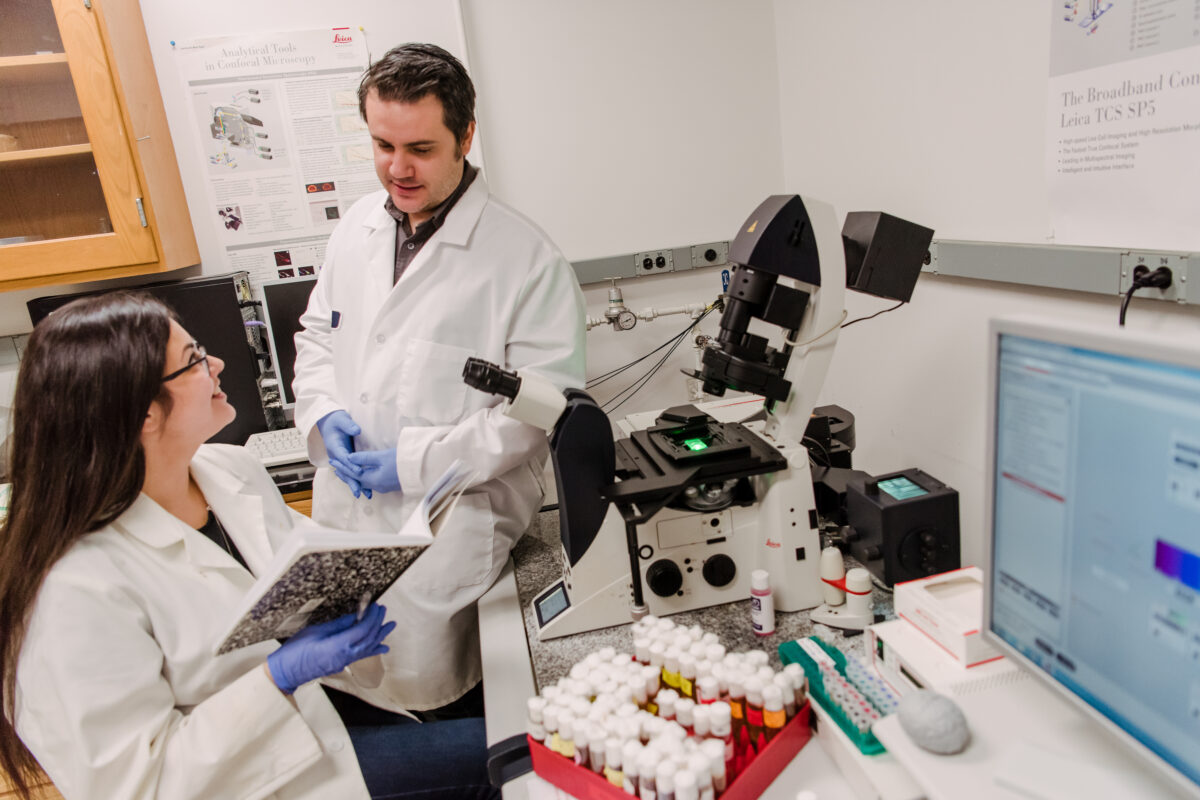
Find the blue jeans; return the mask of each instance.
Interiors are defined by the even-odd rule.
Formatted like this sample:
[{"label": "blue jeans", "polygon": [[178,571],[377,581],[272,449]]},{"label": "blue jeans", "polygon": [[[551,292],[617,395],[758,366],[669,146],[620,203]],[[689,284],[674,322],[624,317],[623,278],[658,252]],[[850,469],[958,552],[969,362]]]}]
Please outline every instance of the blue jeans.
[{"label": "blue jeans", "polygon": [[487,773],[487,746],[483,717],[475,717],[418,723],[404,716],[384,711],[348,695],[326,688],[347,729],[372,800],[499,800],[500,791],[490,785]]}]

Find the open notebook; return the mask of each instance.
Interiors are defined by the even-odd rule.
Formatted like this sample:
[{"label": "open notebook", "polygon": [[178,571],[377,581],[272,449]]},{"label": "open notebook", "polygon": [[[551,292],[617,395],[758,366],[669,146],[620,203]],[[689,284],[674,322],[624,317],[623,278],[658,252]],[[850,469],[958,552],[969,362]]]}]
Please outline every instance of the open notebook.
[{"label": "open notebook", "polygon": [[358,610],[379,597],[422,553],[451,514],[459,496],[476,475],[457,459],[429,490],[399,532],[347,532],[310,523],[298,526],[294,536],[280,549],[239,606],[214,652],[218,655],[265,640],[287,638],[310,624],[320,623]]}]

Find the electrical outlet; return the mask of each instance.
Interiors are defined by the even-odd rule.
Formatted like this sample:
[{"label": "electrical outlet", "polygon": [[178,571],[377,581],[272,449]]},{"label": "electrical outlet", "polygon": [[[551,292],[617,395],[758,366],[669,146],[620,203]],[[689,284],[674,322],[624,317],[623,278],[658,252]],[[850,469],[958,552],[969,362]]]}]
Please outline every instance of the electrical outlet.
[{"label": "electrical outlet", "polygon": [[636,275],[645,275],[672,272],[674,271],[672,250],[660,250],[637,253],[633,258]]},{"label": "electrical outlet", "polygon": [[691,260],[692,268],[697,268],[722,265],[728,263],[728,241],[721,241],[704,244],[695,245],[691,247]]},{"label": "electrical outlet", "polygon": [[1149,288],[1140,289],[1134,296],[1138,298],[1163,299],[1182,303],[1186,301],[1187,291],[1187,257],[1182,255],[1150,252],[1140,252],[1134,251],[1122,255],[1119,294],[1124,295],[1132,284],[1134,271],[1140,265],[1152,271],[1162,266],[1168,267],[1172,273],[1172,285],[1164,290]]}]

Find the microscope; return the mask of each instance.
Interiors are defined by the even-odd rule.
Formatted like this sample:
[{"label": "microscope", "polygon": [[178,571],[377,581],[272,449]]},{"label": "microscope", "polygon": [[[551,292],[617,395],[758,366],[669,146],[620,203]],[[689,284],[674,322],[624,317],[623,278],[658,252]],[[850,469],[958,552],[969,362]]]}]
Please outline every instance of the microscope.
[{"label": "microscope", "polygon": [[[852,212],[840,233],[832,206],[793,194],[768,197],[741,226],[729,249],[732,272],[714,345],[706,350],[696,373],[706,393],[721,399],[729,389],[761,396],[761,409],[746,418],[745,400],[670,407],[616,441],[608,418],[585,392],[573,388],[563,393],[536,375],[519,375],[478,359],[468,359],[463,378],[472,387],[504,396],[503,413],[547,431],[558,491],[563,576],[536,596],[532,604],[541,640],[621,624],[649,613],[664,615],[749,598],[751,572],[766,569],[778,611],[796,611],[817,607],[824,598],[817,512],[805,432],[845,317],[846,287],[907,302],[934,232],[880,212]],[[782,339],[771,345],[771,327],[779,330]]]}]

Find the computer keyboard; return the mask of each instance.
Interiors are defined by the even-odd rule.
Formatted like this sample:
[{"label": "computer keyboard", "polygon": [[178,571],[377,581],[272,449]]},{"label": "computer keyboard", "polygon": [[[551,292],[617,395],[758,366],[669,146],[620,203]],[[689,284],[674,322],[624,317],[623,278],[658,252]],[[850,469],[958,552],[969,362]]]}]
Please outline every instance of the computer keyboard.
[{"label": "computer keyboard", "polygon": [[244,446],[260,458],[264,466],[269,467],[307,461],[307,450],[305,440],[295,426],[276,430],[251,434]]}]

